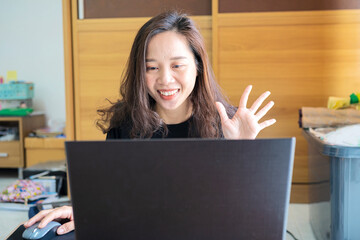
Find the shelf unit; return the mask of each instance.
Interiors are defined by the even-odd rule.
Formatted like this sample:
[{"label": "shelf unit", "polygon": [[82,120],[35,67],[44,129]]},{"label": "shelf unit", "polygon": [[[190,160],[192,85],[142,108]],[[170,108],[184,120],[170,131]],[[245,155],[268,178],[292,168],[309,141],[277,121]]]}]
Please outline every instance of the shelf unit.
[{"label": "shelf unit", "polygon": [[26,167],[26,163],[24,145],[24,139],[29,133],[35,129],[40,128],[45,126],[45,118],[44,114],[33,114],[24,117],[4,116],[0,116],[0,126],[10,127],[14,127],[18,128],[18,132],[19,136],[18,140],[12,141],[0,141],[0,168],[17,168],[21,169]]}]

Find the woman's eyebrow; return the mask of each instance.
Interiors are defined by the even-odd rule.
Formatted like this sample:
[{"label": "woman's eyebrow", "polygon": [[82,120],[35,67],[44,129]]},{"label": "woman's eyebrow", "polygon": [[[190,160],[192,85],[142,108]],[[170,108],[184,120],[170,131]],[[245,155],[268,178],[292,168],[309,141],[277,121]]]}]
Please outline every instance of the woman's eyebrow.
[{"label": "woman's eyebrow", "polygon": [[[169,59],[172,60],[176,60],[183,59],[187,59],[187,57],[183,56],[176,56]],[[156,60],[154,59],[146,59],[145,62],[156,62]]]},{"label": "woman's eyebrow", "polygon": [[187,57],[183,56],[175,56],[177,57],[173,57],[169,60],[176,60],[183,59],[187,59]]}]

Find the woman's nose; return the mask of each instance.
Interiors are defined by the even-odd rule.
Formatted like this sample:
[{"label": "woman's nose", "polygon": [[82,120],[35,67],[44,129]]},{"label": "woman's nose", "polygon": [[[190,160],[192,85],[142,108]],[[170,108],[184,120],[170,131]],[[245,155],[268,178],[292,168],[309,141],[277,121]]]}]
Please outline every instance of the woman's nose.
[{"label": "woman's nose", "polygon": [[174,81],[173,77],[170,70],[168,69],[162,69],[160,72],[159,80],[160,82],[161,83],[165,85],[169,83]]}]

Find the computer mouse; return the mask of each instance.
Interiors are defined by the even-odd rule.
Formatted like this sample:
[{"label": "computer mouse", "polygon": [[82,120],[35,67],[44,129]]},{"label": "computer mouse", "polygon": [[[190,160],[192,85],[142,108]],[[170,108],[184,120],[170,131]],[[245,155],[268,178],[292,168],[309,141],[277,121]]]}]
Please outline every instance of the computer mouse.
[{"label": "computer mouse", "polygon": [[59,222],[51,221],[43,228],[38,228],[39,222],[36,223],[25,230],[22,235],[23,239],[51,239],[57,235],[56,233],[57,229],[61,224]]}]

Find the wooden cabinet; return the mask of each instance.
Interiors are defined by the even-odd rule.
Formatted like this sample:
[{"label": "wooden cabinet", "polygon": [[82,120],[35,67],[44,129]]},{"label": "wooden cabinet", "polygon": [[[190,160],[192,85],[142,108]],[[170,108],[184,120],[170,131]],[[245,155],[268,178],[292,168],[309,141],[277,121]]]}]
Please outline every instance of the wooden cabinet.
[{"label": "wooden cabinet", "polygon": [[36,164],[52,161],[64,160],[66,159],[65,152],[65,138],[40,138],[26,137],[24,143],[25,143],[26,157],[26,167],[32,166]]},{"label": "wooden cabinet", "polygon": [[0,141],[0,168],[21,168],[26,167],[26,162],[24,152],[24,139],[32,130],[46,126],[45,125],[45,116],[42,114],[34,114],[29,116],[23,117],[0,117],[0,127],[9,127],[17,129],[18,135],[15,140],[9,141]]}]

